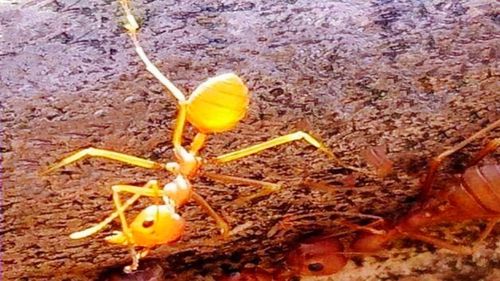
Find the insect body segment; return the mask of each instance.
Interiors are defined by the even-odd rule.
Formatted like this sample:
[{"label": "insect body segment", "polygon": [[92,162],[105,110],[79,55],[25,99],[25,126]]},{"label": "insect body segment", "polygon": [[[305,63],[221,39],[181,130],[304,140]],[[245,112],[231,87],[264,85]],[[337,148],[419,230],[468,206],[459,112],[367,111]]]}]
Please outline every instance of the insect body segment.
[{"label": "insect body segment", "polygon": [[[466,169],[464,173],[448,182],[443,190],[436,192],[430,197],[429,189],[434,180],[434,175],[439,165],[431,164],[427,179],[424,183],[423,196],[423,201],[412,209],[409,213],[393,223],[386,222],[381,227],[382,233],[363,233],[352,245],[353,250],[361,252],[375,252],[382,249],[393,240],[402,237],[407,237],[425,242],[463,254],[472,254],[476,249],[454,244],[426,234],[422,232],[421,228],[447,222],[471,220],[484,220],[489,221],[477,240],[476,244],[488,236],[496,223],[500,221],[500,164],[494,164],[479,166],[475,165]],[[464,147],[479,135],[500,126],[500,119],[479,132],[433,159],[433,163],[441,163],[443,158]],[[500,145],[500,139],[495,139],[478,153],[472,162],[474,164]]]},{"label": "insect body segment", "polygon": [[187,120],[202,133],[217,133],[227,131],[233,129],[244,116],[245,116],[249,102],[249,96],[247,87],[239,77],[232,73],[228,73],[211,78],[200,85],[192,94],[188,100],[187,107]]}]

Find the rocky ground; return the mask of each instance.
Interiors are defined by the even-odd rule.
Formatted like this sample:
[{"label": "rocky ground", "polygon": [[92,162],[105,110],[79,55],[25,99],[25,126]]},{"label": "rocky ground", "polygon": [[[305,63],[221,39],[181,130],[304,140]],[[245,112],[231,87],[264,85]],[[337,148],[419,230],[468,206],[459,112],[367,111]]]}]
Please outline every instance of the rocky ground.
[{"label": "rocky ground", "polygon": [[[324,155],[301,142],[273,149],[223,166],[206,168],[223,173],[282,183],[285,189],[263,199],[242,205],[232,203],[239,197],[257,191],[252,187],[225,185],[198,178],[194,186],[235,229],[231,240],[218,240],[217,230],[199,207],[192,202],[181,211],[188,222],[187,232],[176,245],[156,248],[146,263],[160,265],[165,275],[190,280],[209,279],[211,275],[252,264],[268,265],[280,262],[284,252],[303,236],[313,231],[345,232],[339,221],[346,218],[359,223],[358,213],[395,218],[414,204],[428,159],[500,117],[499,5],[493,1],[346,1],[143,1],[134,1],[134,12],[141,20],[140,41],[153,62],[187,94],[208,77],[233,70],[245,80],[253,94],[248,115],[234,131],[211,136],[202,154],[211,157],[297,130],[308,130],[323,140],[342,159],[351,165],[368,168],[360,153],[368,147],[384,145],[394,163],[394,172],[386,178],[371,177],[340,169]],[[89,146],[114,150],[160,161],[171,160],[171,134],[176,112],[175,101],[143,67],[122,27],[122,12],[114,0],[41,0],[0,2],[0,88],[2,172],[2,280],[92,280],[109,276],[109,270],[129,263],[126,249],[106,244],[102,238],[118,225],[88,239],[70,240],[68,234],[100,221],[113,210],[110,186],[121,183],[141,184],[152,178],[166,182],[169,175],[99,160],[85,160],[43,177],[39,172],[71,152]],[[414,241],[400,241],[382,257],[354,258],[341,273],[321,280],[421,280],[499,280],[500,244],[498,227],[473,257],[461,256]],[[459,242],[471,241],[483,224],[454,224],[439,229]],[[454,156],[440,178],[459,172],[470,155],[486,142],[481,139]],[[314,217],[302,217],[286,228],[278,228],[284,216],[317,213]],[[317,190],[303,181],[325,181],[330,187]],[[498,152],[484,160],[488,163],[498,162]],[[186,143],[193,137],[192,129],[185,134]],[[347,242],[353,237],[350,233],[339,236]],[[500,135],[498,130],[489,137]]]}]

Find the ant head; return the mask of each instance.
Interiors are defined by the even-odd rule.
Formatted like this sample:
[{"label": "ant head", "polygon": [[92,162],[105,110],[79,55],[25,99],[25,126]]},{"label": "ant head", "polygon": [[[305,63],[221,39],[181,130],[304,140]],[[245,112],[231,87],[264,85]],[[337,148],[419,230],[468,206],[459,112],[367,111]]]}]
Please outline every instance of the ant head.
[{"label": "ant head", "polygon": [[177,214],[172,206],[166,205],[153,205],[142,210],[130,225],[131,232],[136,246],[150,247],[161,244],[171,243],[179,239],[183,232],[185,227],[185,221]]},{"label": "ant head", "polygon": [[241,119],[245,116],[249,102],[249,98],[248,89],[239,76],[233,73],[227,73],[209,79],[198,86],[188,100],[187,113],[187,120],[200,131],[204,133],[214,133],[228,131],[235,127]]},{"label": "ant head", "polygon": [[330,238],[313,238],[300,243],[298,247],[288,253],[286,261],[289,268],[297,274],[303,276],[314,276],[329,275],[339,271],[347,264],[347,258],[342,254],[343,248],[342,243],[336,239]]}]

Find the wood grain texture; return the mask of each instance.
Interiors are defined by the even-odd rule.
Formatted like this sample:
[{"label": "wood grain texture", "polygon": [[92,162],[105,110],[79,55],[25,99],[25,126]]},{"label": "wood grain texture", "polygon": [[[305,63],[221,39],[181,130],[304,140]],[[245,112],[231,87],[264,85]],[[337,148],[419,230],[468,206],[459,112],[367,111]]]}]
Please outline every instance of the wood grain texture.
[{"label": "wood grain texture", "polygon": [[[223,185],[198,178],[194,185],[237,231],[229,241],[217,240],[217,229],[196,204],[189,204],[181,212],[188,222],[187,234],[173,247],[160,247],[152,253],[149,263],[161,265],[165,273],[189,280],[206,279],[212,274],[257,261],[264,265],[280,261],[284,252],[300,237],[317,230],[346,231],[337,221],[348,216],[329,215],[328,210],[396,217],[409,208],[414,201],[427,159],[500,117],[498,48],[499,44],[499,6],[491,1],[316,1],[159,1],[134,1],[134,12],[142,21],[140,40],[153,62],[180,88],[188,93],[208,77],[230,71],[238,73],[247,83],[252,95],[249,114],[234,131],[210,137],[202,154],[215,156],[297,130],[309,130],[319,137],[343,160],[355,166],[366,166],[359,153],[370,146],[387,145],[389,158],[394,161],[394,173],[382,180],[354,174],[338,168],[320,153],[302,143],[282,147],[208,170],[282,183],[285,189],[262,200],[237,207],[233,200],[256,190],[248,187]],[[156,173],[99,160],[85,160],[47,176],[37,174],[68,153],[90,145],[161,161],[171,160],[171,132],[176,111],[175,102],[141,65],[120,25],[122,15],[115,1],[92,1],[47,0],[0,4],[0,89],[3,212],[1,218],[3,280],[93,280],[109,269],[129,263],[126,249],[107,245],[102,239],[112,228],[89,239],[71,241],[67,235],[101,220],[113,210],[110,185],[121,183],[143,183],[151,179],[168,181],[167,173]],[[398,243],[388,258],[357,259],[336,277],[340,280],[411,280],[424,275],[437,280],[476,280],[497,274],[500,256],[498,230],[475,257],[462,257],[415,242]],[[443,171],[453,173],[485,142],[477,142],[452,158],[454,163]],[[321,180],[333,186],[354,185],[348,189],[315,190],[302,183],[304,179]],[[318,212],[317,216],[300,218],[288,229],[276,229],[284,216]],[[468,225],[460,238],[466,239],[477,233],[477,225]],[[484,161],[498,162],[498,152]],[[186,142],[194,136],[192,131],[186,132]]]}]

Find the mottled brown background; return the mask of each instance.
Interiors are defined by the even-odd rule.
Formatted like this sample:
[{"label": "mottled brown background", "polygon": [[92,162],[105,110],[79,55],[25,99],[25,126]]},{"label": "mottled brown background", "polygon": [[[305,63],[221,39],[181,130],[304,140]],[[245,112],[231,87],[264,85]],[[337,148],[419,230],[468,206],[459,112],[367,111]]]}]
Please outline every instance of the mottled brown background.
[{"label": "mottled brown background", "polygon": [[[187,93],[208,77],[232,70],[244,78],[253,93],[248,117],[233,131],[211,137],[204,151],[204,155],[213,156],[299,129],[313,131],[345,161],[358,166],[366,165],[359,152],[371,145],[386,145],[391,158],[395,161],[395,173],[384,180],[357,175],[338,168],[309,146],[299,143],[274,149],[216,169],[224,173],[284,183],[286,189],[266,199],[239,207],[231,203],[241,194],[248,194],[253,188],[222,185],[202,180],[196,181],[196,187],[238,231],[230,241],[219,241],[204,246],[205,239],[216,236],[217,230],[197,205],[190,204],[181,212],[189,222],[188,232],[175,247],[159,247],[151,256],[166,269],[173,267],[186,278],[207,279],[209,274],[258,260],[263,264],[278,260],[295,239],[313,229],[326,228],[332,231],[342,231],[335,218],[325,214],[302,219],[287,231],[273,232],[283,215],[332,210],[367,213],[394,217],[406,210],[414,201],[427,159],[500,117],[499,75],[500,9],[497,1],[347,1],[135,1],[135,12],[142,22],[140,41],[151,58],[166,75]],[[91,280],[110,267],[119,267],[129,262],[126,249],[105,244],[102,239],[109,231],[84,240],[70,241],[68,234],[97,222],[112,211],[110,186],[119,183],[141,183],[153,178],[165,181],[168,176],[101,160],[85,160],[47,176],[40,176],[38,172],[68,153],[87,146],[105,148],[162,161],[171,159],[170,133],[175,115],[175,102],[140,64],[121,26],[122,14],[115,0],[46,0],[42,1],[18,1],[0,4],[0,83],[2,175],[3,202],[1,223],[3,280]],[[399,243],[385,258],[370,257],[349,263],[345,271],[332,278],[343,280],[492,280],[499,277],[500,245],[498,229],[474,257],[463,257],[416,242]],[[470,153],[480,148],[483,139],[455,157],[447,172],[457,171]],[[300,182],[306,178],[326,181],[332,185],[331,190],[314,190]],[[470,239],[481,225],[469,225],[457,240]],[[356,188],[336,191],[334,186],[355,179]],[[487,162],[499,161],[497,152]],[[449,228],[456,230],[463,226],[455,224]]]}]

